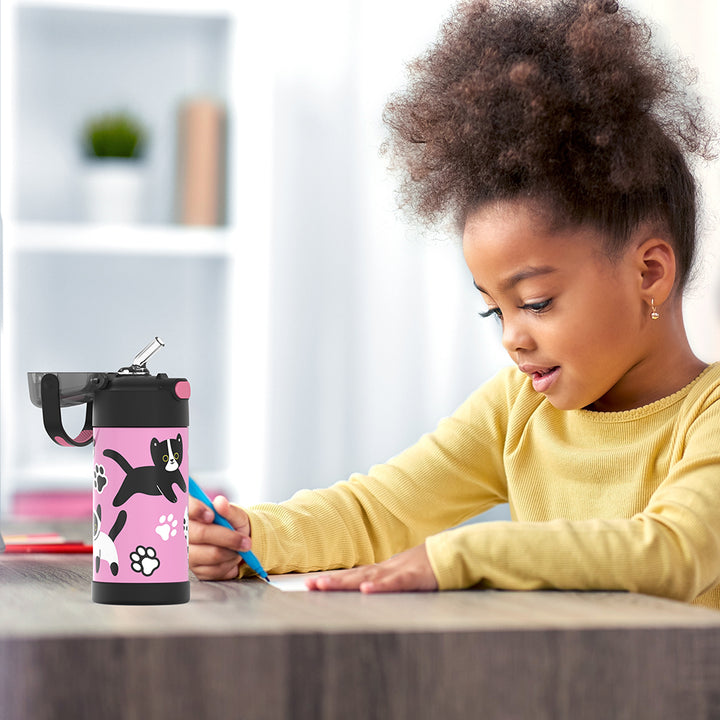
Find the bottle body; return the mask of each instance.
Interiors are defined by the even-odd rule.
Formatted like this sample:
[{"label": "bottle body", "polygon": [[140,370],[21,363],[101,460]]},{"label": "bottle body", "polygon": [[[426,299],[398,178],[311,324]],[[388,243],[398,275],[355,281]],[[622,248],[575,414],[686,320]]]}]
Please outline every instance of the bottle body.
[{"label": "bottle body", "polygon": [[188,562],[188,449],[189,443],[187,401],[190,387],[185,380],[172,380],[163,375],[138,377],[111,376],[107,387],[96,394],[93,412],[94,467],[93,480],[93,569],[92,598],[95,602],[114,604],[171,604],[188,602],[190,592]]},{"label": "bottle body", "polygon": [[92,597],[95,602],[119,604],[167,604],[187,602],[189,597],[188,558],[188,428],[94,428],[93,531],[93,576]]}]

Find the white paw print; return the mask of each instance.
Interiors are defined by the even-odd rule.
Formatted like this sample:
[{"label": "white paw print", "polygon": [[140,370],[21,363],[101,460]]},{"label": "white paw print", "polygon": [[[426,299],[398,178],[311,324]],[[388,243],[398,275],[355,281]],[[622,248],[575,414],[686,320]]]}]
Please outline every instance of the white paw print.
[{"label": "white paw print", "polygon": [[174,537],[177,533],[178,520],[174,519],[173,513],[166,516],[162,514],[158,521],[158,526],[156,526],[155,531],[162,539],[163,541],[167,541],[170,537]]},{"label": "white paw print", "polygon": [[130,553],[131,567],[134,572],[141,573],[145,576],[150,576],[160,566],[160,562],[156,555],[156,550],[152,547],[137,546],[135,551]]}]

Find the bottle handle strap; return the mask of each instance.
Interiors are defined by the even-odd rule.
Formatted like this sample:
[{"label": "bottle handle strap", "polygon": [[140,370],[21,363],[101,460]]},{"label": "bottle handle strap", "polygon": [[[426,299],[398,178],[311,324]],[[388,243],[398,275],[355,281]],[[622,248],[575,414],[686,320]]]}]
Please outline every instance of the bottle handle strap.
[{"label": "bottle handle strap", "polygon": [[62,424],[60,404],[60,393],[58,376],[48,372],[41,379],[41,398],[43,421],[46,431],[53,441],[62,446],[69,446],[82,447],[88,445],[93,440],[92,417],[92,401],[86,402],[86,414],[83,429],[75,438],[71,438],[66,432]]}]

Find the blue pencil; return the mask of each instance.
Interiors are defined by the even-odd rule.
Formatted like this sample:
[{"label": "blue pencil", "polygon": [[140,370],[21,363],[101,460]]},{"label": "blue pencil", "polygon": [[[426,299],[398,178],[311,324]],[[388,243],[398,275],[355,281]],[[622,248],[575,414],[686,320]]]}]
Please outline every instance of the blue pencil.
[{"label": "blue pencil", "polygon": [[[225,527],[234,530],[233,526],[222,516],[215,510],[211,500],[197,484],[192,478],[189,478],[189,491],[190,495],[207,505],[214,512],[214,523]],[[265,581],[270,582],[267,572],[263,568],[259,561],[252,551],[238,551],[240,555],[248,566],[252,570]]]}]

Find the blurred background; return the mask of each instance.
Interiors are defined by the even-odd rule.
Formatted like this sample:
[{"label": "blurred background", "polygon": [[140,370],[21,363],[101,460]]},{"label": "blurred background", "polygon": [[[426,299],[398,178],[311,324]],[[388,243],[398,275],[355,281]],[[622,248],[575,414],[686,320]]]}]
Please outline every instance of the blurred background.
[{"label": "blurred background", "polygon": [[[3,514],[89,516],[92,449],[59,448],[44,434],[40,411],[28,401],[27,371],[116,371],[158,334],[167,346],[150,361],[150,369],[191,381],[190,467],[199,482],[242,503],[285,499],[299,488],[324,486],[392,457],[454,410],[471,391],[507,363],[495,324],[476,316],[481,304],[463,262],[458,239],[412,227],[396,208],[394,182],[378,152],[384,136],[380,113],[389,94],[403,86],[406,64],[427,46],[454,4],[446,0],[317,0],[258,3],[211,0],[44,0],[3,0],[0,10],[0,206],[3,222],[3,329],[0,368],[0,500]],[[708,0],[688,9],[676,0],[633,0],[627,3],[656,23],[658,40],[696,65],[711,106],[720,96],[719,6]],[[696,352],[708,362],[719,357],[718,305],[720,186],[717,166],[698,168],[704,189],[703,260],[687,299],[687,326]],[[83,412],[71,407],[64,416],[69,430],[80,430]]]}]

